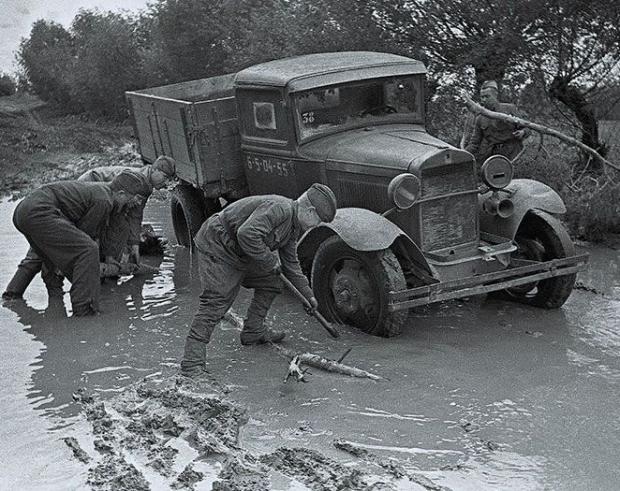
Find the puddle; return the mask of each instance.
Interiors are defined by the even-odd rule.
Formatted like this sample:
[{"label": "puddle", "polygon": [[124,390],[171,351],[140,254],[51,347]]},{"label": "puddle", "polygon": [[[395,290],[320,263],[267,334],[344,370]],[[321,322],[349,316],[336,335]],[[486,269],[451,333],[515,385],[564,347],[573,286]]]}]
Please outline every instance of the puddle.
[{"label": "puddle", "polygon": [[[353,348],[346,362],[388,378],[380,382],[327,374],[312,368],[308,384],[283,383],[287,362],[267,347],[240,347],[237,328],[225,323],[217,328],[208,349],[209,366],[230,392],[229,396],[247,409],[249,423],[240,428],[240,445],[258,455],[273,454],[276,463],[301,464],[276,451],[283,446],[300,446],[357,469],[370,465],[334,447],[334,440],[341,439],[389,461],[400,462],[404,468],[453,489],[613,489],[620,477],[616,460],[619,435],[620,313],[620,282],[618,250],[592,248],[591,269],[579,279],[594,291],[576,290],[563,310],[545,311],[479,297],[412,310],[404,335],[391,340],[370,337],[345,328],[335,342],[289,297],[279,297],[267,322],[289,331],[285,346],[337,359],[347,348]],[[69,318],[68,294],[63,305],[48,305],[46,290],[38,277],[29,288],[25,300],[0,307],[0,366],[4,379],[0,402],[2,482],[7,489],[80,489],[86,481],[88,467],[76,460],[62,438],[72,436],[82,443],[90,430],[73,395],[82,386],[107,401],[122,395],[126,387],[143,379],[158,384],[175,372],[200,290],[196,266],[186,248],[170,248],[163,258],[146,259],[161,270],[154,276],[103,284],[103,315],[95,319]],[[10,220],[15,203],[4,201],[0,205],[0,288],[5,286],[28,247],[25,240],[13,227]],[[167,203],[155,202],[148,205],[145,218],[170,238],[172,234]],[[195,461],[194,470],[204,475],[194,489],[207,489],[224,468],[224,463]],[[308,484],[275,470],[268,476],[276,489],[309,489]],[[153,490],[170,484],[137,460]],[[233,309],[243,315],[249,293],[243,290]],[[175,447],[183,461],[193,460],[192,448],[182,445]],[[393,478],[395,489],[418,489],[418,484]]]}]

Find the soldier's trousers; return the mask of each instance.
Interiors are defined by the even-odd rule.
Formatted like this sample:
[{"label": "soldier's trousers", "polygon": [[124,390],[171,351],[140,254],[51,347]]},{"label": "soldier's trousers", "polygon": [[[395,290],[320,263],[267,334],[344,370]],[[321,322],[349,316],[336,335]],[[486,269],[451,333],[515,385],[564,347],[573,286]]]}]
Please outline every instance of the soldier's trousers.
[{"label": "soldier's trousers", "polygon": [[[24,258],[19,264],[16,272],[6,288],[7,292],[19,295],[23,295],[27,288],[35,277],[40,272],[48,292],[49,296],[62,296],[63,281],[63,277],[57,273],[56,269],[50,270],[32,247],[31,247]],[[111,219],[102,239],[100,250],[100,256],[110,256],[118,260],[121,260],[122,253],[125,252],[127,242],[130,232],[129,223],[125,215],[114,215]]]},{"label": "soldier's trousers", "polygon": [[244,332],[257,333],[264,331],[263,321],[276,296],[282,291],[281,280],[275,274],[266,274],[255,269],[250,261],[239,256],[237,244],[228,236],[217,216],[213,216],[204,226],[207,230],[201,230],[195,241],[203,291],[201,295],[198,309],[194,316],[188,338],[208,344],[214,328],[235,300],[241,286],[254,289],[254,294],[244,322]]},{"label": "soldier's trousers", "polygon": [[51,270],[44,263],[32,247],[30,247],[25,257],[19,264],[16,272],[7,286],[5,291],[22,296],[36,275],[40,272],[47,289],[50,296],[62,296],[63,278],[55,269]]},{"label": "soldier's trousers", "polygon": [[17,206],[13,216],[13,222],[16,227],[27,239],[36,255],[40,257],[48,270],[53,271],[58,268],[71,283],[70,295],[74,313],[81,316],[91,310],[98,310],[99,306],[100,287],[99,274],[99,251],[97,243],[84,232],[80,230],[57,209],[48,206],[30,202],[26,199]]}]

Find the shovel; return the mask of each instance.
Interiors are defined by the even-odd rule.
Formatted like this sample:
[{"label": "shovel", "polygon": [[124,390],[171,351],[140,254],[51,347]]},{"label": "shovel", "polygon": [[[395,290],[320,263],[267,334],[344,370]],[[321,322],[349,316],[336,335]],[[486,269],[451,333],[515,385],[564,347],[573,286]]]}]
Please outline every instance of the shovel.
[{"label": "shovel", "polygon": [[321,324],[328,332],[332,337],[337,338],[339,337],[339,334],[334,328],[322,315],[318,310],[312,308],[311,304],[305,297],[290,281],[282,272],[279,275],[280,278],[286,286],[302,303]]}]

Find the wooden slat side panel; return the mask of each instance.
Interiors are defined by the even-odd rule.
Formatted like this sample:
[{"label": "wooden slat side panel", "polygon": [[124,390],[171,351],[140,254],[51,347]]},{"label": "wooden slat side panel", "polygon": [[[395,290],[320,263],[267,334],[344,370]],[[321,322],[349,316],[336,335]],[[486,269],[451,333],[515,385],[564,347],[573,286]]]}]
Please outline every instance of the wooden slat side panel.
[{"label": "wooden slat side panel", "polygon": [[237,117],[235,99],[231,97],[207,102],[198,103],[194,105],[195,114],[200,133],[200,149],[201,169],[205,182],[217,182],[223,179],[227,180],[243,178],[244,172],[240,150],[240,140]]}]

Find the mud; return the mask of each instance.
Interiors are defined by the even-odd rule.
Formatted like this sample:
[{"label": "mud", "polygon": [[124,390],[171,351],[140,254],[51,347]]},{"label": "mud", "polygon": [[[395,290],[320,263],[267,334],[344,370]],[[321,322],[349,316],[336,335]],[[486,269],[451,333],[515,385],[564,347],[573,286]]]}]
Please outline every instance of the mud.
[{"label": "mud", "polygon": [[[206,380],[193,381],[182,377],[172,376],[159,382],[145,381],[130,386],[117,396],[105,402],[83,390],[76,393],[75,397],[82,405],[85,419],[90,423],[90,434],[96,455],[92,460],[73,437],[64,439],[73,451],[76,459],[88,466],[88,485],[97,490],[149,490],[154,488],[145,475],[152,471],[158,475],[158,480],[167,484],[173,489],[195,489],[207,476],[195,467],[219,463],[220,469],[212,483],[212,489],[223,491],[248,491],[273,489],[271,480],[274,473],[302,483],[309,489],[321,491],[399,489],[396,484],[404,478],[413,483],[420,483],[423,489],[442,490],[446,488],[432,485],[431,481],[408,473],[394,460],[382,460],[365,450],[343,441],[335,441],[334,445],[368,464],[375,464],[376,473],[366,472],[329,457],[317,451],[301,447],[281,447],[272,452],[258,453],[241,447],[239,440],[239,430],[247,421],[246,410],[226,398],[225,394]],[[189,454],[179,452],[178,448],[186,444],[194,451]]]},{"label": "mud", "polygon": [[[226,322],[217,327],[207,351],[211,377],[197,385],[174,377],[201,287],[189,250],[167,246],[156,275],[108,280],[102,286],[104,314],[97,319],[77,320],[49,306],[42,281],[35,280],[24,301],[0,307],[0,365],[4,376],[0,456],[2,485],[10,489],[154,489],[255,489],[292,490],[337,488],[338,482],[349,482],[356,489],[442,489],[467,490],[528,489],[613,489],[619,478],[617,464],[620,363],[619,257],[615,250],[591,248],[591,268],[578,277],[582,285],[560,311],[546,311],[480,297],[415,309],[400,337],[387,340],[364,335],[345,326],[338,341],[330,339],[290,296],[279,296],[270,313],[267,324],[287,331],[284,347],[296,353],[310,352],[335,361],[351,347],[346,363],[377,374],[387,380],[376,382],[313,369],[308,384],[283,383],[289,361],[270,347],[241,347],[238,330]],[[0,203],[0,231],[7,241],[0,249],[0,279],[4,285],[28,247],[9,222],[15,202]],[[168,205],[156,202],[147,206],[146,219],[167,237],[172,237]],[[242,314],[250,295],[243,290],[234,309]],[[80,460],[80,447],[91,460]]]}]

